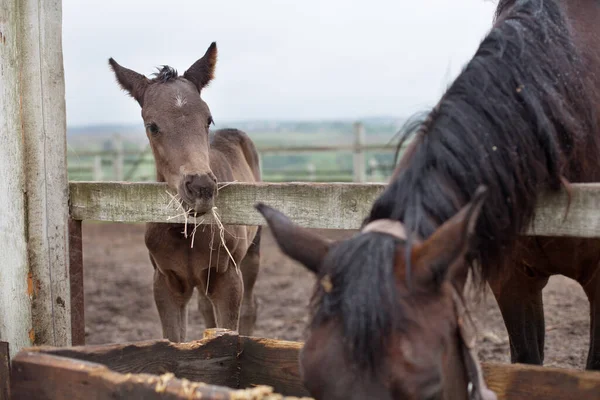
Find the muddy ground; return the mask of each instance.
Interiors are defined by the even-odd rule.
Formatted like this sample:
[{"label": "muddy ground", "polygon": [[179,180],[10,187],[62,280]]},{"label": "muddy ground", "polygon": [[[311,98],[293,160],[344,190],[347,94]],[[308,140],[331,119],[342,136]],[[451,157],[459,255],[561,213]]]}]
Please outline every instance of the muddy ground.
[{"label": "muddy ground", "polygon": [[[161,338],[161,328],[152,295],[152,270],[143,241],[144,224],[92,223],[84,222],[85,307],[87,344],[103,344]],[[277,247],[269,231],[265,228],[261,248],[261,270],[255,291],[260,307],[255,335],[286,340],[302,340],[307,319],[307,306],[314,280],[310,274],[282,254]],[[587,351],[589,323],[589,306],[583,291],[575,282],[563,277],[552,277],[544,292],[547,335],[545,365],[551,366],[583,368]],[[480,336],[479,347],[482,360],[488,361],[509,362],[509,355],[507,334],[495,301],[490,293],[485,302],[473,307]],[[194,295],[189,310],[188,340],[202,337],[203,323]],[[348,235],[348,231],[320,231],[331,238],[339,238]]]}]

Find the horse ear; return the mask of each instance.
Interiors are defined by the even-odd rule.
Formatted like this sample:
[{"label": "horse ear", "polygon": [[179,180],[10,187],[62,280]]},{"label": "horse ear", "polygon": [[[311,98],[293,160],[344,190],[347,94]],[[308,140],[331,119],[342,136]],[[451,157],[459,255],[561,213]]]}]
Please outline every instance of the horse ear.
[{"label": "horse ear", "polygon": [[306,229],[296,225],[286,216],[282,213],[262,203],[258,203],[255,207],[263,216],[267,222],[280,249],[289,257],[301,263],[308,269],[314,273],[318,273],[323,260],[330,247],[331,242],[313,233]]},{"label": "horse ear", "polygon": [[452,280],[458,276],[466,276],[469,267],[464,261],[464,257],[469,248],[472,236],[474,232],[478,218],[487,195],[487,189],[481,185],[476,191],[471,201],[456,214],[439,227],[428,239],[421,243],[415,244],[412,251],[412,259],[415,267],[417,279],[420,283],[429,284],[433,283],[440,284],[445,280]]},{"label": "horse ear", "polygon": [[134,71],[121,66],[112,58],[109,59],[109,64],[114,72],[118,83],[122,89],[126,91],[143,107],[143,100],[145,91],[150,82],[145,76]]},{"label": "horse ear", "polygon": [[212,42],[204,56],[198,60],[184,73],[183,77],[192,82],[197,88],[200,91],[209,84],[214,77],[214,72],[217,59],[217,49],[216,42]]}]

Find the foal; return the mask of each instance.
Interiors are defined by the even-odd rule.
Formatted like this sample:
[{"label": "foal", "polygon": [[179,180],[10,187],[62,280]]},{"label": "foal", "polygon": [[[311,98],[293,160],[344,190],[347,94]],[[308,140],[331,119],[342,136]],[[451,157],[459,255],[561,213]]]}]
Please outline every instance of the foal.
[{"label": "foal", "polygon": [[[122,89],[128,92],[141,105],[141,112],[156,164],[157,181],[164,182],[177,193],[185,206],[199,216],[213,211],[215,197],[218,193],[218,182],[257,182],[261,180],[257,151],[249,137],[243,132],[234,129],[218,130],[209,138],[209,126],[214,122],[209,107],[201,98],[201,92],[213,78],[217,57],[217,44],[212,43],[203,57],[198,60],[180,77],[172,67],[165,66],[151,79],[121,66],[111,58],[109,62]],[[187,306],[195,287],[198,291],[199,305],[207,328],[216,327],[239,331],[243,335],[250,335],[256,321],[257,305],[253,290],[259,269],[260,226],[225,226],[224,238],[227,249],[224,249],[217,229],[198,228],[192,239],[184,235],[185,226],[181,224],[149,223],[146,229],[145,241],[154,270],[154,297],[161,321],[164,337],[175,342],[183,342],[186,336]]]}]

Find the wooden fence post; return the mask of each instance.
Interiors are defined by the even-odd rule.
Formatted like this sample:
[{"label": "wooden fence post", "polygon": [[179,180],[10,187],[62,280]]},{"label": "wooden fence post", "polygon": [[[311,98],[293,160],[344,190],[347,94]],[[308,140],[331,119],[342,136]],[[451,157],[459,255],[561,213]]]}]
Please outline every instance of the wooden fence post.
[{"label": "wooden fence post", "polygon": [[308,176],[308,180],[311,181],[316,181],[316,167],[314,164],[310,163],[308,163],[306,167],[307,168]]},{"label": "wooden fence post", "polygon": [[0,400],[10,400],[10,366],[9,343],[0,341]]},{"label": "wooden fence post", "polygon": [[376,180],[379,176],[379,164],[376,158],[371,158],[368,163],[369,165],[369,180],[372,182]]},{"label": "wooden fence post", "polygon": [[102,181],[103,179],[102,160],[102,156],[98,155],[94,156],[93,169],[93,180],[96,181]]},{"label": "wooden fence post", "polygon": [[70,294],[68,264],[68,186],[66,162],[66,121],[62,48],[62,9],[60,0],[41,1],[37,0],[0,0],[0,30],[1,34],[0,69],[3,73],[0,88],[0,163],[0,180],[6,185],[0,193],[0,225],[10,227],[10,231],[0,232],[0,253],[3,259],[0,275],[0,339],[9,341],[11,357],[25,346],[38,345],[64,346],[71,344],[70,321]]},{"label": "wooden fence post", "polygon": [[71,325],[72,345],[77,346],[85,344],[85,324],[84,301],[83,255],[82,240],[82,220],[77,220],[69,219],[69,246],[70,250],[69,255],[70,282],[71,294]]},{"label": "wooden fence post", "polygon": [[353,178],[354,182],[365,182],[366,178],[365,163],[365,152],[364,148],[365,144],[365,132],[364,125],[360,122],[355,122],[353,126],[354,126],[354,134],[355,138],[354,143],[353,166]]},{"label": "wooden fence post", "polygon": [[10,350],[14,355],[20,348],[32,345],[29,334],[31,330],[31,306],[28,279],[29,268],[28,263],[26,228],[24,145],[22,137],[20,102],[21,86],[19,77],[21,64],[20,55],[22,46],[19,36],[19,3],[14,0],[0,0],[0,30],[1,34],[0,69],[2,73],[0,84],[0,178],[2,185],[0,192],[0,226],[10,228],[0,230],[0,252],[2,259],[2,266],[0,270],[0,340],[10,342]]},{"label": "wooden fence post", "polygon": [[115,151],[114,158],[114,165],[115,181],[123,181],[124,157],[124,152],[123,141],[121,135],[117,133],[113,138],[113,150]]}]

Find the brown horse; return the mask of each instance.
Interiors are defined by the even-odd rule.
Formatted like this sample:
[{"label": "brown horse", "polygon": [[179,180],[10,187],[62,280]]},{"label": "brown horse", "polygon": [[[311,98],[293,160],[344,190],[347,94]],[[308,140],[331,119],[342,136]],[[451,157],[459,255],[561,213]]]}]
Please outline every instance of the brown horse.
[{"label": "brown horse", "polygon": [[[218,182],[257,182],[261,181],[257,150],[247,134],[235,129],[218,130],[209,139],[209,127],[213,121],[208,105],[200,97],[201,92],[213,78],[217,55],[216,43],[212,43],[204,56],[197,61],[180,77],[172,67],[165,66],[151,79],[121,66],[111,58],[109,62],[121,87],[140,103],[142,116],[156,163],[157,179],[176,191],[185,206],[200,216],[213,211],[214,199],[218,192]],[[250,226],[225,226],[225,250],[217,229],[198,228],[194,236],[184,234],[185,228],[182,224],[149,223],[146,230],[145,240],[154,270],[154,296],[165,338],[177,342],[185,341],[187,320],[187,305],[196,287],[199,291],[199,306],[207,326],[236,330],[247,335],[251,333],[256,319],[257,305],[253,291],[259,268],[260,227]],[[188,227],[190,233],[194,227]]]},{"label": "brown horse", "polygon": [[414,138],[402,157],[386,190],[375,202],[361,232],[350,239],[333,243],[297,226],[279,212],[261,204],[256,207],[263,214],[283,251],[318,275],[312,306],[312,321],[301,358],[304,383],[316,399],[464,399],[493,398],[482,383],[471,349],[472,332],[460,296],[470,270],[480,291],[488,281],[501,309],[510,340],[512,362],[543,364],[545,330],[541,292],[551,275],[562,274],[580,282],[591,303],[591,329],[587,369],[600,369],[600,273],[600,241],[574,238],[521,236],[532,223],[539,192],[566,189],[569,182],[600,181],[600,133],[598,129],[600,98],[600,10],[596,0],[500,0],[493,26],[466,67],[426,118],[406,127],[403,139]]}]

